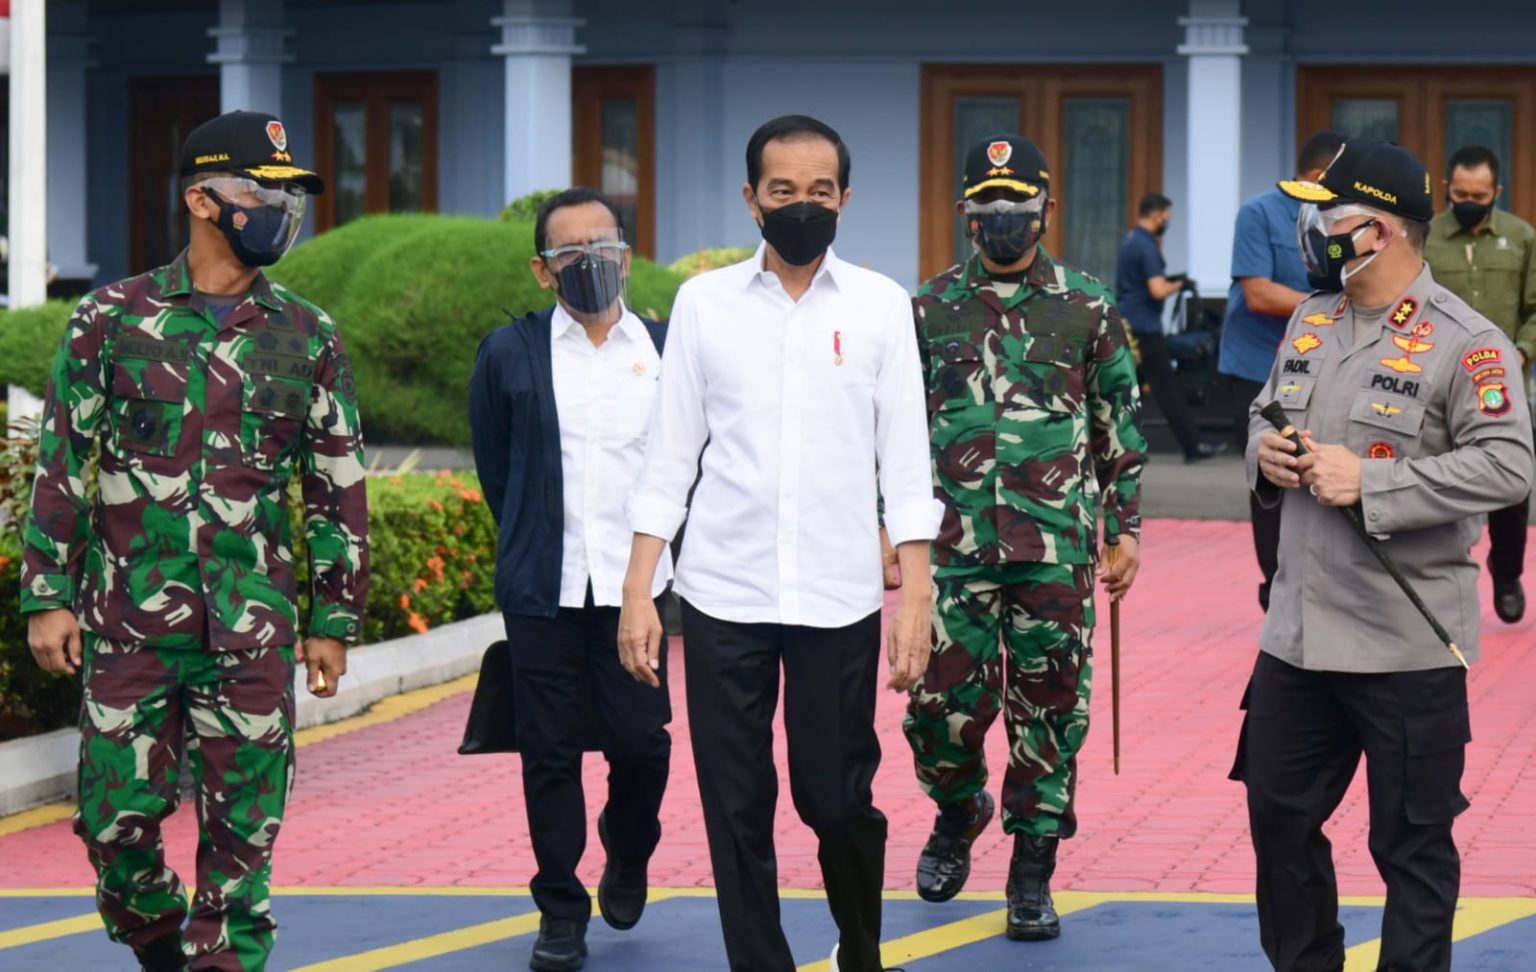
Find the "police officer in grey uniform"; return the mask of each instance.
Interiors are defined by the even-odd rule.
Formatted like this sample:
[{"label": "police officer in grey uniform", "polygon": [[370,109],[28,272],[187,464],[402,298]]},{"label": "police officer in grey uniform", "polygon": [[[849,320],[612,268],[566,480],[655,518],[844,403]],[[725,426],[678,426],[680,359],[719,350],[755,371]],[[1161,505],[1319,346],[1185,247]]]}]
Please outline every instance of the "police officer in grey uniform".
[{"label": "police officer in grey uniform", "polygon": [[[1378,972],[1438,972],[1451,968],[1451,934],[1461,875],[1451,822],[1468,804],[1459,787],[1469,729],[1465,672],[1333,507],[1354,507],[1469,659],[1476,660],[1479,626],[1476,565],[1467,553],[1480,533],[1479,515],[1517,501],[1528,492],[1532,469],[1531,427],[1514,349],[1501,330],[1435,282],[1421,254],[1433,202],[1422,162],[1398,145],[1360,139],[1349,141],[1317,183],[1281,182],[1280,190],[1303,201],[1298,234],[1316,291],[1295,310],[1270,377],[1253,410],[1246,458],[1250,485],[1264,505],[1284,504],[1279,567],[1250,685],[1234,778],[1245,781],[1256,862],[1261,944],[1278,972],[1339,972],[1346,959],[1330,845],[1321,828],[1345,794],[1363,753],[1367,759],[1371,852],[1387,888]],[[1270,399],[1280,401],[1312,453],[1301,457],[1257,412]]]}]

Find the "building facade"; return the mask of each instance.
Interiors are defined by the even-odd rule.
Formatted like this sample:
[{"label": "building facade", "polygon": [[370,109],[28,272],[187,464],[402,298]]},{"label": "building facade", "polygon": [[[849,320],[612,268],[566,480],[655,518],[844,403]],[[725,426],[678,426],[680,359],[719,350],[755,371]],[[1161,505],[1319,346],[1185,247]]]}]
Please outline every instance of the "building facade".
[{"label": "building facade", "polygon": [[9,152],[47,152],[48,256],[64,278],[103,281],[156,266],[183,243],[175,170],[179,143],[191,127],[222,110],[251,107],[280,114],[299,157],[313,161],[331,186],[314,208],[307,232],[320,232],[367,212],[417,210],[490,215],[521,194],[583,181],[620,198],[638,251],[666,262],[701,247],[749,244],[758,238],[741,198],[746,138],[762,120],[789,112],[811,113],[839,129],[852,150],[852,202],[839,231],[838,252],[910,286],[952,262],[966,245],[954,207],[960,158],[968,142],[1000,129],[1023,130],[1047,152],[1061,209],[1047,243],[1070,262],[1111,277],[1116,246],[1142,193],[1159,190],[1176,202],[1166,246],[1171,270],[1188,270],[1210,297],[1225,294],[1233,218],[1240,201],[1292,173],[1297,142],[1319,127],[1394,138],[1423,155],[1435,173],[1453,149],[1470,141],[1491,146],[1505,162],[1505,204],[1528,219],[1536,217],[1536,13],[1527,0],[1486,0],[1474,9],[1399,0],[1095,0],[1048,6],[921,0],[401,0],[47,0],[47,137],[40,147],[9,125]]}]

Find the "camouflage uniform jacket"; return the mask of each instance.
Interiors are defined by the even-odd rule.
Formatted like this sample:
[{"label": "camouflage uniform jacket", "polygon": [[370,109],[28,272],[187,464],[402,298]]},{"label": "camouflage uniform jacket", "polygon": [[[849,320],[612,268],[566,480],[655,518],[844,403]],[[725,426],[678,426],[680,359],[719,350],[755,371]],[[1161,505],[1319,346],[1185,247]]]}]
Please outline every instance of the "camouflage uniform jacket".
[{"label": "camouflage uniform jacket", "polygon": [[1050,258],[1043,247],[1020,285],[992,280],[976,256],[924,282],[913,302],[927,385],[935,493],[946,507],[940,533],[934,544],[936,564],[964,565],[1030,562],[1085,564],[1096,560],[1096,493],[1102,488],[1106,536],[1139,534],[1139,487],[1145,444],[1134,418],[1140,396],[1122,321],[1107,290],[1095,279]]},{"label": "camouflage uniform jacket", "polygon": [[[84,627],[110,639],[159,647],[202,645],[218,650],[293,645],[296,637],[296,594],[287,489],[295,464],[300,472],[312,583],[311,635],[356,642],[367,582],[367,506],[354,381],[336,326],[325,313],[257,274],[249,294],[219,323],[193,289],[185,252],[169,266],[99,289],[80,301],[56,358],[45,406],[32,511],[27,525],[21,579],[23,612],[72,607]],[[84,471],[96,437],[100,436],[99,495],[88,509]]]}]

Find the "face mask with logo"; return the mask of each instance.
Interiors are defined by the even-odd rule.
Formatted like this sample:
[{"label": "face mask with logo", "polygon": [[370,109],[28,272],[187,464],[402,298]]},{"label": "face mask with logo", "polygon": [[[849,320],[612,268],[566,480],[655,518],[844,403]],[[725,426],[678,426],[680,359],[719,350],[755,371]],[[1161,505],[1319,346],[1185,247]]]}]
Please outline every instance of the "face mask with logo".
[{"label": "face mask with logo", "polygon": [[585,243],[569,244],[545,250],[540,253],[555,278],[555,289],[558,296],[571,310],[584,315],[596,315],[608,309],[623,297],[626,280],[625,257],[629,245],[618,239],[603,239]]},{"label": "face mask with logo", "polygon": [[297,234],[303,215],[303,195],[286,190],[258,189],[253,193],[265,199],[267,194],[282,194],[281,199],[249,207],[237,205],[206,182],[201,187],[205,196],[215,203],[220,213],[214,223],[223,234],[237,260],[247,267],[258,268],[273,265],[287,252]]},{"label": "face mask with logo", "polygon": [[839,211],[808,201],[793,203],[771,210],[763,209],[759,199],[759,206],[762,217],[760,228],[764,239],[785,262],[793,266],[806,266],[820,258],[830,246],[835,238]]},{"label": "face mask with logo", "polygon": [[1045,198],[1043,193],[1027,201],[1000,199],[985,203],[965,203],[965,212],[968,227],[974,238],[977,248],[993,262],[1005,266],[1016,264],[1037,245],[1046,228],[1043,213]]},{"label": "face mask with logo", "polygon": [[1463,229],[1471,230],[1485,220],[1493,208],[1492,203],[1485,204],[1472,200],[1451,203],[1451,210],[1456,221]]},{"label": "face mask with logo", "polygon": [[1307,273],[1309,285],[1317,291],[1340,292],[1351,277],[1365,269],[1382,251],[1374,251],[1361,265],[1349,270],[1345,265],[1359,256],[1354,241],[1380,222],[1376,218],[1347,232],[1336,234],[1329,233],[1329,229],[1340,220],[1352,215],[1375,215],[1363,207],[1345,206],[1335,207],[1325,213],[1312,204],[1305,204],[1298,218],[1298,240]]}]

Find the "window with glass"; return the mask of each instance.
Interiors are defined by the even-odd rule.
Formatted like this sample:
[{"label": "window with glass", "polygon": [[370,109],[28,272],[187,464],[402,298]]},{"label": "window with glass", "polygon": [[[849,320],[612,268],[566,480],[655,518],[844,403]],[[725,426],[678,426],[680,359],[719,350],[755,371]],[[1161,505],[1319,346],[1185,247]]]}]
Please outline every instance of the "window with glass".
[{"label": "window with glass", "polygon": [[925,65],[922,77],[922,131],[948,133],[946,138],[924,139],[921,150],[920,276],[927,277],[972,254],[964,219],[955,212],[954,202],[961,197],[964,157],[970,146],[992,134],[1017,131],[1037,142],[1051,166],[1051,192],[1059,204],[1044,240],[1049,252],[1112,285],[1119,240],[1134,218],[1134,202],[1147,191],[1161,191],[1161,69],[1155,66],[1022,66]]},{"label": "window with glass", "polygon": [[654,69],[649,66],[630,67],[577,67],[572,70],[573,184],[590,186],[604,193],[619,209],[628,240],[641,255],[654,256]]},{"label": "window with glass", "polygon": [[1460,147],[1481,146],[1493,152],[1500,161],[1500,181],[1505,188],[1498,205],[1529,221],[1536,217],[1535,196],[1525,189],[1536,176],[1536,67],[1380,66],[1310,66],[1298,69],[1298,144],[1313,132],[1329,126],[1348,135],[1387,139],[1406,146],[1427,163],[1434,184],[1437,209],[1445,206],[1440,180],[1446,178],[1449,159]]},{"label": "window with glass", "polygon": [[437,72],[389,72],[377,73],[319,74],[316,78],[316,154],[321,173],[328,178],[327,192],[313,200],[317,229],[336,227],[371,212],[435,212],[437,197]]}]

